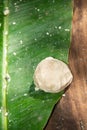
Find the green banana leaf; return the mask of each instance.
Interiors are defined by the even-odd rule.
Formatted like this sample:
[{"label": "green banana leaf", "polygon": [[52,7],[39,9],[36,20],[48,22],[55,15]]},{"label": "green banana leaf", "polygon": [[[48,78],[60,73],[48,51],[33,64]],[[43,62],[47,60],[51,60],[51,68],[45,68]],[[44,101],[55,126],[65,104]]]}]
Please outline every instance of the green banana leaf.
[{"label": "green banana leaf", "polygon": [[64,62],[68,63],[68,52],[70,44],[70,33],[71,27],[72,11],[72,7],[71,0],[15,0],[1,0],[0,3],[0,130],[43,130],[49,118],[51,113],[54,106],[61,97],[64,92],[56,93],[57,94],[46,93],[42,91],[35,91],[35,86],[33,82],[33,77],[34,71],[37,65],[40,61],[46,57],[51,56],[64,61]]}]

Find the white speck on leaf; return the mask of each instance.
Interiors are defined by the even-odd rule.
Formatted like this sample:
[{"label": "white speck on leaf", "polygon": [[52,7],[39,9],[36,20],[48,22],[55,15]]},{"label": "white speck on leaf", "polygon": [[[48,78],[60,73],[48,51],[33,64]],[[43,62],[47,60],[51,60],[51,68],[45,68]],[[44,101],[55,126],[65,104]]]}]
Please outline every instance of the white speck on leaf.
[{"label": "white speck on leaf", "polygon": [[59,26],[59,30],[60,29],[63,27]]},{"label": "white speck on leaf", "polygon": [[3,89],[6,89],[7,86],[5,85],[4,84]]},{"label": "white speck on leaf", "polygon": [[36,41],[37,41],[37,38],[33,39]]},{"label": "white speck on leaf", "polygon": [[50,37],[52,37],[52,34],[50,34]]},{"label": "white speck on leaf", "polygon": [[65,31],[69,32],[71,30],[69,29],[65,29]]},{"label": "white speck on leaf", "polygon": [[21,32],[18,33],[21,34]]},{"label": "white speck on leaf", "polygon": [[17,3],[14,3],[14,5],[17,5]]},{"label": "white speck on leaf", "polygon": [[0,28],[2,26],[1,22],[0,24]]},{"label": "white speck on leaf", "polygon": [[57,26],[55,26],[55,29],[57,29]]},{"label": "white speck on leaf", "polygon": [[11,23],[14,25],[16,25],[16,22]]},{"label": "white speck on leaf", "polygon": [[46,35],[49,35],[49,32],[46,32]]},{"label": "white speck on leaf", "polygon": [[36,9],[39,13],[40,9],[39,8],[35,8],[35,11]]},{"label": "white speck on leaf", "polygon": [[15,12],[18,12],[19,10],[19,6],[15,5]]},{"label": "white speck on leaf", "polygon": [[14,101],[14,98],[13,98],[9,101]]},{"label": "white speck on leaf", "polygon": [[40,10],[41,9],[37,9],[38,13]]},{"label": "white speck on leaf", "polygon": [[3,11],[4,15],[8,15],[9,13],[10,12],[8,7],[5,7],[5,10]]},{"label": "white speck on leaf", "polygon": [[38,91],[40,89],[37,87],[35,87],[35,91]]},{"label": "white speck on leaf", "polygon": [[2,110],[0,108],[0,114]]},{"label": "white speck on leaf", "polygon": [[22,68],[18,68],[20,72],[22,69]]},{"label": "white speck on leaf", "polygon": [[44,99],[42,102],[43,103],[45,103]]},{"label": "white speck on leaf", "polygon": [[13,120],[9,120],[9,123],[13,122],[11,121]]},{"label": "white speck on leaf", "polygon": [[5,116],[8,116],[8,112],[7,113],[6,111]]},{"label": "white speck on leaf", "polygon": [[23,44],[23,40],[20,40],[20,44]]},{"label": "white speck on leaf", "polygon": [[24,96],[27,96],[27,93],[24,93]]},{"label": "white speck on leaf", "polygon": [[5,30],[4,35],[8,35],[8,31],[6,31]]},{"label": "white speck on leaf", "polygon": [[41,115],[40,117],[39,115],[38,120],[41,121],[42,119]]},{"label": "white speck on leaf", "polygon": [[16,56],[16,52],[13,52],[13,55]]},{"label": "white speck on leaf", "polygon": [[53,0],[53,3],[55,3],[55,0]]}]

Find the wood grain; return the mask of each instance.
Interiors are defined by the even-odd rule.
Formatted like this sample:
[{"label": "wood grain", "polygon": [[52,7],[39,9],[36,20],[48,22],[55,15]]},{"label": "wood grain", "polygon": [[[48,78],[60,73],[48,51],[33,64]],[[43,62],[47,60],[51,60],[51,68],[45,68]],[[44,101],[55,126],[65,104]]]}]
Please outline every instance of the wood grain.
[{"label": "wood grain", "polygon": [[65,97],[61,97],[63,98],[58,103],[55,108],[50,119],[49,120],[45,130],[87,130],[87,0],[74,0],[73,13],[72,27],[71,44],[69,55],[69,64],[74,77],[73,82],[65,93]]}]

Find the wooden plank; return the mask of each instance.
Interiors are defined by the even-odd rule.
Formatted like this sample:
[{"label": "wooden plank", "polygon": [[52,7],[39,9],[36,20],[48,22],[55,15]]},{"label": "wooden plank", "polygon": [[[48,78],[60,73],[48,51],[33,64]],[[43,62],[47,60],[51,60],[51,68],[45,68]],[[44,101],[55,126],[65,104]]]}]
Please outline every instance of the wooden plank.
[{"label": "wooden plank", "polygon": [[58,104],[56,106],[53,113],[52,114],[51,118],[50,118],[46,127],[45,130],[87,130],[87,0],[74,0],[73,12],[72,31],[71,45],[69,55],[69,64],[73,74],[74,78],[72,83],[68,89],[65,93],[65,97],[62,97],[62,98]]}]

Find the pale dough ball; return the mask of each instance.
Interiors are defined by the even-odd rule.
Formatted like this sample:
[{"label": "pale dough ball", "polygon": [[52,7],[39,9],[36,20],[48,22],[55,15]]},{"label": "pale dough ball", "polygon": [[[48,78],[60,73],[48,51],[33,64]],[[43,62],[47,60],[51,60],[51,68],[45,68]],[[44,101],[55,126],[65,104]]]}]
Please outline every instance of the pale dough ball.
[{"label": "pale dough ball", "polygon": [[38,64],[34,73],[34,83],[36,87],[35,90],[41,89],[42,90],[46,92],[56,93],[59,92],[68,86],[72,81],[73,77],[69,68],[65,63],[59,60],[55,59],[51,57],[47,57]]}]

